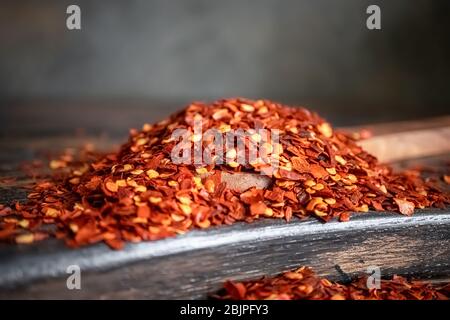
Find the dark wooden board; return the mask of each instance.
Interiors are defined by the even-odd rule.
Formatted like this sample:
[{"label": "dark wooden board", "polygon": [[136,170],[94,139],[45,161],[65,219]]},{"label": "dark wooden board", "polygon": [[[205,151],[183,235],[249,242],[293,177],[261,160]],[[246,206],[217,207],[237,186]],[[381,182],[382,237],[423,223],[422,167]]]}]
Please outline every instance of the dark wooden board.
[{"label": "dark wooden board", "polygon": [[[275,273],[302,265],[312,266],[319,274],[338,280],[345,280],[354,275],[364,273],[368,266],[379,266],[384,277],[395,273],[422,278],[447,278],[450,274],[450,212],[428,210],[409,217],[392,214],[373,213],[357,215],[347,223],[333,222],[323,224],[315,220],[285,222],[278,220],[263,220],[251,224],[241,223],[231,226],[195,231],[174,238],[138,244],[128,244],[123,251],[113,251],[101,244],[74,250],[66,248],[63,244],[55,240],[30,245],[12,246],[0,245],[0,299],[23,298],[45,298],[60,299],[83,298],[100,298],[191,299],[206,298],[208,293],[215,291],[226,279],[247,279]],[[66,286],[66,268],[73,263],[81,267],[82,290],[68,290]]]},{"label": "dark wooden board", "polygon": [[[218,289],[224,280],[253,278],[268,274],[273,274],[302,265],[312,266],[319,274],[338,280],[346,280],[354,275],[364,273],[368,266],[379,266],[384,277],[395,273],[436,280],[450,278],[450,210],[424,210],[411,217],[390,213],[354,214],[350,222],[342,223],[335,221],[325,224],[313,219],[302,221],[261,220],[251,224],[243,223],[205,230],[196,230],[174,238],[138,244],[128,244],[123,251],[114,251],[101,244],[74,250],[53,239],[30,245],[0,245],[0,299],[23,298],[152,298],[199,299]],[[0,138],[0,176],[13,176],[19,179],[12,184],[0,186],[0,203],[24,199],[25,193],[21,186],[28,181],[16,167],[21,161],[33,159],[44,151],[60,151],[65,147],[75,147],[89,140],[104,149],[108,149],[125,140],[86,136],[75,138],[68,132],[52,136],[42,136],[38,134]],[[67,267],[74,264],[81,266],[82,290],[68,290],[66,286]],[[413,164],[426,164],[438,168],[449,159],[448,155],[439,158],[409,161],[396,165],[405,167]]]}]

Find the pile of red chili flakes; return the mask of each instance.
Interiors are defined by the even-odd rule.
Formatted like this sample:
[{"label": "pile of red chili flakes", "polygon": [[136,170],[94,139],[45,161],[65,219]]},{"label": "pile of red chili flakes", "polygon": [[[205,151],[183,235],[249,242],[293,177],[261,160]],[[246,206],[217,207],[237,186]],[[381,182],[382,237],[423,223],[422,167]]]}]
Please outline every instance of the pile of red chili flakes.
[{"label": "pile of red chili flakes", "polygon": [[[91,154],[88,160],[80,162],[66,156],[51,162],[49,166],[57,171],[53,177],[36,183],[26,202],[0,207],[0,239],[20,243],[30,243],[52,235],[65,240],[69,246],[75,247],[103,241],[116,250],[122,248],[125,241],[135,242],[159,239],[184,233],[189,230],[243,221],[249,222],[262,217],[290,219],[294,216],[302,218],[313,216],[325,222],[335,217],[343,221],[349,220],[349,212],[396,211],[406,215],[412,215],[415,208],[442,207],[449,203],[449,197],[421,178],[418,172],[412,171],[395,175],[390,168],[379,164],[375,157],[362,150],[350,135],[334,131],[330,124],[316,114],[304,108],[290,107],[266,100],[227,99],[210,103],[193,103],[168,119],[152,125],[146,123],[141,130],[131,130],[129,139],[118,152],[105,155]],[[171,152],[178,142],[171,136],[174,129],[188,129],[191,144],[199,139],[193,132],[193,122],[201,119],[203,132],[213,127],[224,133],[233,129],[250,129],[256,126],[271,130],[278,129],[281,134],[279,143],[265,146],[270,156],[279,160],[280,166],[272,173],[270,186],[264,190],[253,188],[240,192],[229,189],[221,179],[221,172],[260,173],[266,169],[265,165],[257,162],[240,164],[235,161],[236,152],[227,151],[225,164],[211,164],[203,167],[190,164],[174,164],[171,159]],[[260,139],[256,133],[243,143],[251,143]],[[42,225],[52,225],[57,227],[50,231]]]},{"label": "pile of red chili flakes", "polygon": [[318,277],[310,268],[302,267],[296,270],[287,272],[271,278],[265,277],[258,280],[243,282],[233,282],[229,281],[224,284],[224,289],[212,298],[228,300],[448,300],[450,296],[450,284],[435,285],[429,284],[419,281],[409,281],[400,276],[395,276],[390,280],[381,280],[379,289],[375,288],[369,289],[367,283],[367,277],[360,277],[348,284],[340,284],[327,279]]}]

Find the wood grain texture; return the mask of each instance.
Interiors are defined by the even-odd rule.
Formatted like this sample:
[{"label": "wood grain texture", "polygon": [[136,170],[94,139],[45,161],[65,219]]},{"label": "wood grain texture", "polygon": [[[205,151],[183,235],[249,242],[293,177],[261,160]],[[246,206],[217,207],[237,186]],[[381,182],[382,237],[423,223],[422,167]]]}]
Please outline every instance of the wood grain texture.
[{"label": "wood grain texture", "polygon": [[[302,265],[312,266],[320,275],[342,280],[366,271],[367,266],[380,266],[384,277],[395,273],[422,278],[450,278],[450,210],[426,210],[409,217],[388,213],[355,214],[348,223],[332,222],[323,224],[314,219],[302,221],[261,220],[251,224],[242,223],[205,230],[196,230],[174,238],[138,244],[128,244],[123,251],[113,251],[101,244],[74,250],[53,239],[31,245],[0,245],[0,299],[25,298],[29,299],[40,298],[71,299],[78,298],[107,299],[126,298],[165,299],[199,299],[218,289],[225,280],[254,278],[266,274],[273,274]],[[18,178],[13,184],[0,183],[0,203],[23,200],[26,194],[22,186],[29,181],[17,167],[21,161],[33,159],[44,151],[60,151],[66,147],[76,147],[87,141],[93,142],[104,149],[109,149],[123,140],[86,136],[78,138],[62,134],[54,137],[35,135],[0,140],[0,176],[12,176]],[[73,264],[80,265],[82,274],[82,290],[68,290],[66,286],[66,268]],[[447,155],[438,159],[426,160],[414,160],[415,164],[427,164],[439,169],[449,159]],[[414,162],[398,164],[406,167]]]},{"label": "wood grain texture", "polygon": [[[69,249],[59,242],[49,241],[28,246],[0,246],[0,298],[50,298],[54,299],[89,298],[104,298],[187,299],[206,298],[208,293],[215,292],[226,279],[247,279],[275,273],[302,265],[312,266],[319,274],[338,280],[346,280],[348,276],[364,273],[368,266],[379,266],[384,277],[396,273],[418,277],[447,277],[450,273],[450,212],[440,211],[425,211],[409,217],[385,213],[356,214],[348,223],[332,222],[323,224],[315,220],[285,222],[278,220],[263,220],[251,224],[239,223],[232,226],[193,231],[179,237],[138,244],[128,244],[123,251],[112,251],[102,244],[75,250]],[[67,290],[66,285],[66,267],[74,264],[79,265],[82,271],[82,290]]]},{"label": "wood grain texture", "polygon": [[[334,221],[324,224],[314,219],[303,221],[297,219],[288,223],[283,220],[265,219],[250,224],[241,223],[204,230],[195,230],[179,237],[138,244],[128,244],[123,251],[113,251],[104,245],[100,244],[75,250],[67,248],[62,242],[52,239],[31,245],[0,245],[0,299],[20,298],[33,299],[49,298],[62,299],[84,298],[95,299],[137,298],[154,299],[201,299],[219,288],[225,280],[254,278],[267,274],[274,274],[302,265],[312,266],[320,275],[339,280],[345,280],[354,275],[364,273],[368,266],[380,266],[383,276],[398,274],[430,279],[450,278],[450,212],[443,210],[424,210],[408,218],[395,213],[380,213],[354,214],[351,220],[345,223]],[[67,267],[74,264],[79,265],[82,271],[82,291],[66,289]],[[0,190],[0,198],[19,199],[26,195],[20,188],[11,186]],[[414,160],[415,164],[429,163],[437,170],[442,159]]]},{"label": "wood grain texture", "polygon": [[382,162],[387,163],[409,159],[446,154],[450,154],[450,117],[441,117],[441,118],[425,120],[419,123],[414,122],[383,124],[376,126],[369,126],[368,129],[372,131],[374,136],[368,139],[364,140],[358,142],[365,150],[374,155]]}]

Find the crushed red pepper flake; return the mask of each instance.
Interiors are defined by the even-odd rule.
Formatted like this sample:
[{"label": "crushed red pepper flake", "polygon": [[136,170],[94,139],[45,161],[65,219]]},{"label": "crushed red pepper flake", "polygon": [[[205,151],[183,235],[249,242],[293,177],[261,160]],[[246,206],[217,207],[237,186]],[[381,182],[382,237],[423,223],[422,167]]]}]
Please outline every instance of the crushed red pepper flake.
[{"label": "crushed red pepper flake", "polygon": [[405,215],[412,215],[414,212],[414,203],[411,202],[403,199],[394,198],[395,203],[397,203],[400,212]]},{"label": "crushed red pepper flake", "polygon": [[448,184],[450,184],[450,175],[444,175],[443,177],[444,181]]},{"label": "crushed red pepper flake", "polygon": [[[156,124],[146,124],[141,131],[132,129],[128,140],[116,153],[104,154],[97,153],[91,147],[82,152],[82,159],[78,159],[72,149],[48,164],[56,174],[49,178],[42,177],[34,184],[26,202],[0,206],[0,240],[24,243],[36,241],[46,234],[65,240],[68,245],[76,247],[102,241],[115,249],[120,249],[126,241],[135,242],[159,239],[184,233],[188,230],[257,219],[267,217],[290,220],[294,217],[302,218],[313,216],[324,222],[337,217],[340,221],[349,221],[349,212],[394,211],[411,216],[415,208],[436,207],[442,208],[449,204],[449,194],[439,191],[432,181],[424,181],[417,170],[396,174],[387,166],[379,164],[376,158],[363,150],[351,135],[334,130],[330,124],[313,112],[301,107],[290,107],[266,100],[252,100],[237,98],[219,100],[209,104],[198,102],[192,103],[183,110]],[[280,132],[280,144],[263,143],[265,154],[280,160],[280,168],[273,168],[259,161],[240,163],[236,161],[238,152],[234,149],[224,151],[225,164],[213,163],[203,167],[189,164],[176,164],[171,161],[171,152],[178,143],[171,134],[180,127],[192,132],[188,145],[193,146],[201,138],[193,134],[193,124],[199,120],[203,122],[203,133],[214,127],[224,133],[234,129],[264,128]],[[222,173],[243,172],[257,174],[270,173],[271,184],[265,191],[253,187],[243,192],[230,189],[220,178]],[[253,134],[243,143],[260,142],[262,138],[260,134]],[[55,231],[43,231],[43,225],[55,225]],[[17,218],[15,223],[9,218]]]},{"label": "crushed red pepper flake", "polygon": [[443,283],[435,285],[428,283],[413,280],[409,281],[405,278],[400,276],[394,276],[389,280],[380,280],[380,289],[374,288],[369,288],[367,284],[367,276],[357,278],[350,282],[345,284],[331,281],[325,278],[320,278],[309,267],[302,267],[296,270],[283,273],[274,277],[264,277],[260,279],[250,281],[240,282],[227,281],[224,285],[224,289],[213,295],[213,298],[224,300],[448,300],[450,297],[450,283]]}]

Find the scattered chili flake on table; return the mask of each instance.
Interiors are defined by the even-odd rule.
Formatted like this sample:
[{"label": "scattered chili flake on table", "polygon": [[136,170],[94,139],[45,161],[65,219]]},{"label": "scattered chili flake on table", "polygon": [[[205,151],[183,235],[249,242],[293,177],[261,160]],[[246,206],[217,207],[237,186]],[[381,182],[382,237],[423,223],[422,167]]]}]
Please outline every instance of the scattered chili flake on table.
[{"label": "scattered chili flake on table", "polygon": [[448,184],[450,184],[450,175],[444,175],[443,178],[444,181]]},{"label": "scattered chili flake on table", "polygon": [[[140,131],[132,129],[128,140],[116,153],[101,155],[91,151],[84,161],[77,161],[72,153],[53,160],[49,165],[56,173],[52,178],[37,180],[28,196],[28,201],[0,207],[0,240],[30,243],[51,235],[64,240],[71,248],[103,241],[115,249],[121,249],[126,241],[135,242],[159,239],[184,233],[194,228],[203,228],[242,221],[250,222],[256,219],[266,217],[290,220],[293,216],[302,218],[312,216],[326,222],[335,217],[346,222],[350,217],[349,212],[396,211],[410,216],[416,208],[445,207],[449,202],[449,196],[422,179],[416,170],[395,175],[390,167],[379,164],[376,158],[359,147],[351,135],[334,131],[330,124],[313,112],[301,107],[290,107],[266,100],[252,100],[236,98],[220,100],[209,104],[200,102],[192,103],[183,110],[156,124],[145,124]],[[171,136],[175,129],[186,129],[190,134],[187,144],[192,147],[201,139],[193,130],[194,121],[201,121],[203,133],[214,127],[224,133],[233,129],[250,129],[257,127],[281,132],[279,144],[266,143],[263,148],[269,156],[279,161],[280,166],[274,170],[269,164],[256,161],[241,164],[234,160],[238,155],[236,150],[226,150],[225,163],[196,166],[192,164],[175,164],[171,159],[171,153],[179,142]],[[270,172],[270,186],[265,189],[250,188],[242,192],[231,189],[221,179],[221,173],[259,173]],[[261,137],[254,133],[244,144],[261,141]],[[54,229],[49,231],[43,225],[54,225]],[[201,148],[208,147],[202,141]]]},{"label": "scattered chili flake on table", "polygon": [[254,281],[236,282],[229,281],[224,284],[224,289],[212,296],[214,298],[228,300],[448,300],[450,297],[450,283],[434,285],[419,281],[409,281],[403,277],[399,276],[393,276],[391,280],[381,280],[379,289],[375,288],[369,289],[367,283],[367,277],[360,277],[347,284],[342,284],[330,281],[328,279],[318,277],[309,267],[302,267],[296,270],[283,273],[274,277],[265,277]]}]

